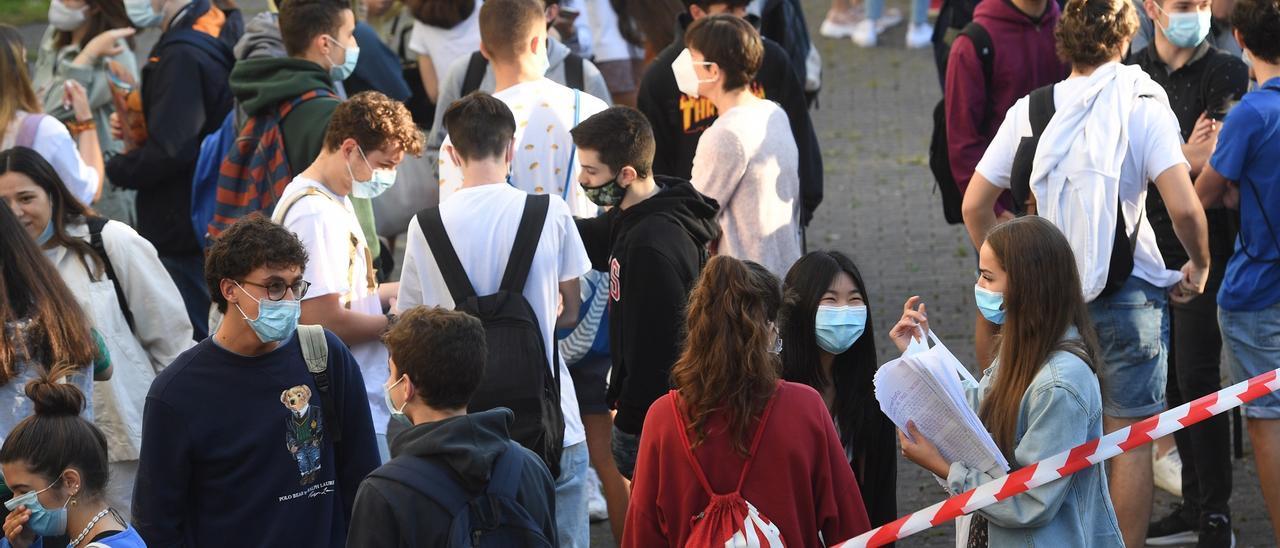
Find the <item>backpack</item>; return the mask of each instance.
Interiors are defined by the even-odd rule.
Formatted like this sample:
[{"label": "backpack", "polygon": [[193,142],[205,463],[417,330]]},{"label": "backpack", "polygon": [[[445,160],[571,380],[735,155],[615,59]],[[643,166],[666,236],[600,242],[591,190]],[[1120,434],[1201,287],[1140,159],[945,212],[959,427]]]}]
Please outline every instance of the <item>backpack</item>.
[{"label": "backpack", "polygon": [[680,423],[679,431],[681,445],[702,489],[710,499],[706,507],[691,519],[692,524],[686,546],[698,548],[754,548],[758,547],[781,548],[785,546],[780,530],[750,502],[741,496],[741,490],[750,471],[774,404],[777,398],[776,392],[767,403],[758,421],[750,447],[750,452],[745,462],[737,484],[732,492],[720,494],[713,491],[701,466],[692,451],[684,421],[678,405],[678,392],[671,390],[669,399],[674,415]]},{"label": "backpack", "polygon": [[[463,97],[479,89],[489,65],[489,61],[477,50],[471,54],[463,82],[462,88],[459,97]],[[565,86],[580,91],[585,91],[584,82],[584,67],[585,61],[582,57],[570,52],[564,61]]]},{"label": "backpack", "polygon": [[109,220],[101,217],[86,216],[85,220],[89,230],[90,246],[102,263],[105,277],[112,282],[121,313],[131,331],[136,334],[135,320],[125,294],[116,274],[109,255],[106,251],[102,236],[102,231]]},{"label": "backpack", "polygon": [[[1010,173],[1010,192],[1013,198],[1013,211],[1019,216],[1036,215],[1036,199],[1031,191],[1030,184],[1035,154],[1042,134],[1056,111],[1054,100],[1054,84],[1035,89],[1029,96],[1029,116],[1033,135],[1021,138],[1016,150]],[[1120,289],[1131,275],[1134,267],[1134,252],[1140,226],[1136,227],[1132,236],[1127,234],[1122,201],[1118,196],[1116,228],[1109,262],[1107,280],[1098,298],[1105,297]],[[1138,222],[1142,223],[1146,215],[1140,212]]]},{"label": "backpack", "polygon": [[942,0],[935,24],[932,38],[935,60],[939,83],[944,85],[946,72],[951,46],[954,41],[973,20],[973,14],[980,0]]},{"label": "backpack", "polygon": [[381,478],[406,486],[444,508],[448,514],[450,522],[447,547],[510,547],[517,546],[550,548],[555,545],[545,537],[540,526],[516,498],[524,469],[520,445],[508,440],[507,447],[496,459],[488,485],[482,493],[468,493],[458,482],[454,472],[428,459],[410,455],[396,457],[370,473],[369,477]]},{"label": "backpack", "polygon": [[223,160],[234,146],[236,139],[236,121],[237,109],[233,108],[227,115],[218,129],[205,136],[201,142],[192,181],[191,206],[191,220],[194,233],[202,247],[207,247],[210,243],[207,237],[209,225],[213,218],[216,204],[217,187],[219,171]]},{"label": "backpack", "polygon": [[[948,224],[963,224],[962,206],[963,196],[951,168],[947,136],[945,97],[936,104],[933,115],[933,131],[929,147],[929,167],[932,172],[942,199],[944,216]],[[994,49],[990,35],[980,23],[971,22],[959,33],[971,41],[981,61],[985,85],[990,90],[992,83]],[[994,114],[992,103],[988,100],[984,120],[991,120]]]},{"label": "backpack", "polygon": [[[207,228],[208,236],[215,237],[241,217],[259,211],[269,214],[286,186],[293,178],[286,152],[281,126],[288,115],[301,104],[309,100],[325,97],[338,100],[331,90],[317,89],[281,103],[277,111],[258,114],[249,119],[238,133],[233,145],[221,161],[216,185],[211,194],[206,180],[199,183],[205,194],[196,197],[193,186],[193,205],[197,200],[214,201],[213,214]],[[219,133],[228,128],[225,121]]]},{"label": "backpack", "polygon": [[326,431],[332,442],[337,443],[342,440],[342,423],[339,419],[341,415],[336,407],[327,370],[328,360],[328,345],[323,327],[318,325],[298,325],[297,332],[303,356],[309,371],[313,376],[320,396],[323,409]]},{"label": "backpack", "polygon": [[48,115],[37,113],[28,113],[24,118],[20,125],[14,141],[14,147],[21,147],[34,149],[34,142],[37,135],[40,122]]},{"label": "backpack", "polygon": [[507,265],[498,291],[492,295],[478,296],[453,248],[437,206],[424,210],[417,215],[423,233],[457,309],[480,319],[485,330],[488,352],[484,376],[468,407],[470,413],[501,407],[509,408],[516,414],[510,437],[535,453],[545,462],[553,477],[558,477],[564,430],[564,417],[560,405],[560,374],[558,345],[553,345],[553,360],[549,365],[546,358],[546,343],[536,314],[522,293],[529,274],[549,207],[550,197],[546,195],[531,195],[526,198],[522,215]]}]

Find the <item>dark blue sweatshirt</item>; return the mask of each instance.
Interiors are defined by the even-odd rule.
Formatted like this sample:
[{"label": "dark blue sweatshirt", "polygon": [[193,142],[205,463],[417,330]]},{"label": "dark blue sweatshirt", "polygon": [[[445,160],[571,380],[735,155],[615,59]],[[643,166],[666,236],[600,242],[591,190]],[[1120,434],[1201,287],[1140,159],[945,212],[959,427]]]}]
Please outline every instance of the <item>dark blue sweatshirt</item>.
[{"label": "dark blue sweatshirt", "polygon": [[297,336],[268,354],[250,357],[234,354],[207,339],[180,355],[152,384],[144,412],[142,449],[132,505],[134,525],[149,546],[276,546],[341,547],[345,542],[348,521],[360,481],[380,463],[362,376],[355,360],[341,340],[327,330],[330,388],[342,425],[342,443],[333,444],[320,393],[304,362]]}]

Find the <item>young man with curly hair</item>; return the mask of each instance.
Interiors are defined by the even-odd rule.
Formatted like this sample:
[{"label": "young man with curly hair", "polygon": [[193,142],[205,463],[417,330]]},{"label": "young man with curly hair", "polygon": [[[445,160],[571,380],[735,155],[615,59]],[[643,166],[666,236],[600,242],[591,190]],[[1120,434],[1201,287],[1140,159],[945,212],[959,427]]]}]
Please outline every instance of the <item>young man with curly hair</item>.
[{"label": "young man with curly hair", "polygon": [[[254,213],[228,228],[207,251],[205,276],[213,302],[226,315],[214,334],[185,352],[157,376],[147,396],[142,426],[142,445],[133,501],[133,523],[149,546],[343,546],[359,481],[379,464],[361,372],[353,356],[334,333],[324,333],[323,354],[304,348],[304,335],[295,336],[299,311],[298,300],[307,294],[308,282],[303,279],[309,256],[300,241],[287,230]],[[324,374],[312,374],[304,357],[328,355]]]},{"label": "young man with curly hair", "polygon": [[[1090,315],[1097,328],[1102,354],[1094,365],[1102,382],[1104,430],[1117,431],[1164,410],[1169,326],[1168,300],[1185,303],[1204,291],[1210,263],[1206,217],[1192,187],[1177,120],[1164,89],[1139,68],[1118,63],[1138,27],[1136,11],[1129,0],[1069,0],[1055,32],[1058,54],[1073,67],[1069,79],[1032,92],[1011,108],[977,167],[962,202],[965,222],[975,246],[980,246],[989,230],[998,222],[992,207],[1003,190],[1012,190],[1014,206],[1051,220],[1065,234],[1074,251]],[[1154,487],[1150,445],[1133,449],[1113,459],[1109,476],[1110,494],[1126,546],[1143,546],[1149,522]],[[1147,192],[1150,181],[1159,191],[1179,242],[1189,258],[1180,271],[1167,268],[1146,212]],[[1031,146],[1033,119],[1045,119],[1037,145]]]},{"label": "young man with curly hair", "polygon": [[[1280,138],[1280,4],[1275,0],[1238,0],[1232,15],[1235,37],[1242,44],[1259,89],[1247,94],[1225,117],[1216,148],[1195,187],[1205,207],[1224,206],[1240,210],[1240,232],[1218,295],[1218,317],[1231,358],[1232,382],[1238,382],[1280,367],[1280,234],[1276,228],[1280,222]],[[1273,392],[1244,406],[1260,482],[1276,541],[1280,543],[1280,397]]]},{"label": "young man with curly hair", "polygon": [[372,266],[374,255],[364,235],[351,198],[371,198],[395,184],[396,168],[406,154],[421,154],[421,137],[406,106],[377,92],[363,92],[340,104],[330,119],[318,158],[285,188],[271,218],[298,236],[308,253],[307,270],[312,287],[301,303],[301,322],[320,325],[332,331],[349,346],[361,368],[382,459],[389,459],[386,432],[390,417],[383,401],[383,386],[387,373],[388,352],[379,339],[394,317],[385,313],[399,286],[395,283],[378,286]]}]

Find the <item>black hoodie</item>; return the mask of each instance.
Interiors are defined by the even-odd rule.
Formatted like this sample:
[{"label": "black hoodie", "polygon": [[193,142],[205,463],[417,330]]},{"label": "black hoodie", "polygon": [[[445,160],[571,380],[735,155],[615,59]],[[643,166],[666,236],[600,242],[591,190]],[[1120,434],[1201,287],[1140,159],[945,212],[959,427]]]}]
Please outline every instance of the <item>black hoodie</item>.
[{"label": "black hoodie", "polygon": [[648,409],[655,400],[669,390],[669,371],[681,352],[685,302],[705,263],[707,243],[719,237],[720,229],[715,219],[720,207],[715,201],[698,193],[687,180],[658,176],[659,193],[625,210],[616,207],[598,218],[578,220],[578,227],[594,269],[610,273],[610,340],[613,369],[607,398],[618,409],[614,424],[624,432],[639,436]]},{"label": "black hoodie", "polygon": [[[490,475],[498,456],[509,447],[509,428],[515,419],[513,413],[504,407],[410,427],[392,441],[391,452],[395,458],[408,455],[428,459],[451,470],[466,492],[480,493],[488,486]],[[447,544],[451,520],[447,510],[411,488],[394,481],[377,477],[366,477],[357,491],[346,545],[364,547],[443,546]],[[554,482],[542,461],[530,451],[520,448],[525,454],[525,463],[516,499],[541,526],[543,535],[554,543],[557,536],[554,508],[555,490]]]},{"label": "black hoodie", "polygon": [[[701,135],[717,118],[716,108],[707,98],[690,98],[679,91],[671,65],[684,48],[684,30],[693,20],[686,12],[678,16],[675,41],[655,57],[645,74],[638,93],[637,107],[650,121],[656,141],[656,150],[653,167],[655,173],[685,179],[690,179],[693,161]],[[799,155],[799,175],[802,204],[801,221],[806,227],[823,197],[823,162],[820,148],[809,114],[803,83],[797,77],[786,51],[771,39],[763,38],[764,56],[754,81],[749,84],[754,93],[779,104],[788,117]]]}]

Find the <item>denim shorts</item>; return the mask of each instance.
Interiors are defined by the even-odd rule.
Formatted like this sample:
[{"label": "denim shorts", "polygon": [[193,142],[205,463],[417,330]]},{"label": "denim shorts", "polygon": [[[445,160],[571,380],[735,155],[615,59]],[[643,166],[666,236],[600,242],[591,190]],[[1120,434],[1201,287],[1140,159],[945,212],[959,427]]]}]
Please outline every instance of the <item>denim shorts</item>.
[{"label": "denim shorts", "polygon": [[626,433],[614,426],[612,433],[612,444],[611,448],[615,462],[621,474],[628,480],[632,479],[638,454],[639,442],[639,436]]},{"label": "denim shorts", "polygon": [[1109,417],[1126,419],[1143,418],[1162,412],[1165,408],[1165,391],[1167,372],[1167,352],[1169,332],[1168,298],[1166,290],[1132,275],[1118,291],[1105,297],[1099,297],[1089,304],[1089,312],[1097,330],[1103,361],[1098,370],[1102,390],[1104,414]]},{"label": "denim shorts", "polygon": [[[1231,377],[1233,383],[1243,382],[1253,377],[1280,367],[1280,303],[1257,311],[1237,311],[1219,310],[1219,318],[1225,344],[1228,350]],[[1280,419],[1280,393],[1272,392],[1244,405],[1244,416],[1257,419]]]}]

